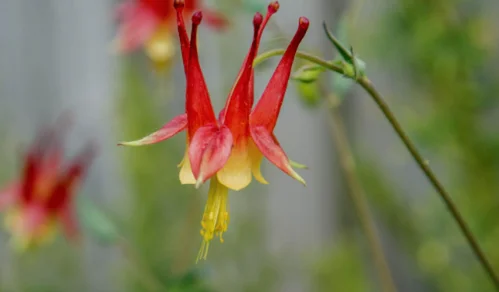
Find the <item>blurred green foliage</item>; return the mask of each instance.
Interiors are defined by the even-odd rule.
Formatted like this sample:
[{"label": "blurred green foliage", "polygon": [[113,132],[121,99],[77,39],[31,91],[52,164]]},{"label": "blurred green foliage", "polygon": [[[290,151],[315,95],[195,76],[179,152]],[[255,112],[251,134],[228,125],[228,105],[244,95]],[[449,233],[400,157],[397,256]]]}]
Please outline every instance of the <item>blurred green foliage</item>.
[{"label": "blurred green foliage", "polygon": [[344,291],[355,292],[370,291],[369,278],[364,263],[365,255],[362,251],[362,247],[359,243],[360,241],[353,235],[348,235],[336,241],[334,248],[331,249],[329,253],[322,255],[315,268],[316,272],[313,279],[313,283],[314,291]]},{"label": "blurred green foliage", "polygon": [[[493,124],[497,117],[498,72],[493,68],[498,59],[497,48],[491,40],[491,20],[483,12],[487,4],[480,1],[473,5],[469,1],[451,0],[428,1],[402,0],[384,14],[381,23],[375,27],[378,32],[375,40],[366,40],[376,48],[371,54],[390,72],[403,72],[403,75],[389,77],[405,78],[409,81],[405,92],[396,92],[402,97],[395,100],[394,105],[405,103],[417,110],[410,110],[401,120],[407,131],[426,152],[433,153],[432,165],[436,165],[454,199],[486,252],[491,263],[499,270],[499,252],[495,247],[499,246],[499,200],[495,194],[499,193],[499,154],[498,133]],[[388,177],[379,160],[364,157],[359,160],[359,171],[370,201],[385,229],[402,250],[402,255],[411,260],[393,264],[392,268],[401,265],[417,272],[413,277],[419,285],[430,291],[492,291],[493,287],[485,272],[478,262],[442,203],[427,185],[432,199],[411,201],[411,205],[406,204],[400,184]],[[313,100],[316,105],[321,98],[315,82],[315,92],[308,88],[311,82],[302,82],[298,86],[303,102]],[[316,272],[319,278],[328,270],[336,277],[343,260],[333,257],[322,261],[323,267]],[[351,87],[339,82],[341,76],[333,73],[332,86],[341,99]],[[342,57],[348,62],[348,50],[334,38],[329,37]],[[358,282],[361,273],[357,270],[341,288],[349,287],[349,281]],[[321,289],[334,289],[338,283],[333,280],[328,284],[325,280]],[[352,247],[346,243],[340,253],[352,255]],[[339,25],[341,35],[344,19]],[[401,110],[395,107],[396,114]]]},{"label": "blurred green foliage", "polygon": [[[431,153],[431,164],[438,166],[438,174],[444,176],[445,183],[495,268],[499,271],[499,179],[499,137],[496,126],[499,88],[497,33],[493,31],[492,19],[486,17],[485,1],[459,0],[399,0],[383,13],[381,22],[372,24],[375,39],[366,38],[359,46],[380,62],[388,73],[404,72],[390,77],[405,84],[405,91],[396,93],[394,110],[406,129],[425,153]],[[127,291],[273,291],[277,289],[285,261],[268,249],[264,189],[252,186],[244,195],[230,193],[230,201],[238,201],[238,213],[231,211],[232,221],[224,245],[214,241],[208,263],[193,264],[200,244],[199,225],[205,196],[189,186],[180,186],[177,166],[183,155],[185,140],[184,134],[156,145],[133,148],[122,147],[115,149],[121,157],[126,191],[120,198],[127,207],[126,217],[119,221],[85,199],[79,201],[80,219],[88,234],[107,246],[114,246],[126,264],[121,278]],[[385,248],[392,256],[390,262],[397,283],[410,278],[414,291],[492,291],[491,285],[444,206],[428,185],[419,200],[410,200],[405,196],[403,187],[389,175],[380,160],[394,157],[375,157],[369,153],[362,153],[357,160],[358,171],[384,240]],[[314,254],[312,267],[306,271],[314,291],[379,291],[365,241],[347,194],[343,191],[338,197],[337,217],[341,223],[337,235],[319,255]],[[23,255],[8,254],[10,271],[2,273],[1,291],[80,291],[84,285],[82,264],[84,255],[60,239],[41,251]],[[119,139],[135,139],[153,132],[177,114],[163,104],[164,100],[171,100],[176,86],[167,86],[168,90],[156,90],[145,76],[133,57],[122,64],[120,90],[116,115],[120,128]],[[316,81],[322,71],[310,66],[296,84],[304,104],[309,107],[322,105],[321,89]],[[232,1],[220,0],[224,12],[247,9],[236,17],[257,11],[264,12],[269,1],[251,0]],[[226,39],[220,38],[220,54],[229,72],[237,73],[238,66],[232,66],[234,38],[240,31],[235,31]],[[336,95],[342,98],[349,94],[353,84],[352,80],[338,74],[332,74],[328,80]],[[3,182],[16,175],[6,169],[15,169],[11,149],[2,149],[4,166],[0,173]],[[345,18],[337,24],[335,31],[342,43],[348,44],[346,29],[347,22]],[[161,83],[172,85],[171,75],[159,77]],[[227,92],[234,78],[227,74]]]},{"label": "blurred green foliage", "polygon": [[[394,104],[409,104],[418,111],[408,111],[409,115],[403,116],[399,115],[407,131],[426,152],[434,154],[431,164],[438,167],[438,174],[443,176],[447,187],[496,270],[499,262],[499,220],[498,179],[499,155],[498,132],[489,121],[497,120],[497,115],[492,112],[499,104],[496,93],[499,88],[498,75],[493,65],[498,56],[496,49],[491,41],[491,20],[483,12],[488,3],[480,1],[444,0],[429,1],[402,0],[384,17],[380,36],[377,36],[377,58],[384,61],[385,68],[396,68],[395,72],[402,72],[409,82],[407,86],[411,90],[396,93],[405,99],[396,100]],[[401,222],[413,222],[409,226],[417,225],[421,232],[405,232],[403,236],[408,252],[418,264],[419,271],[433,279],[433,289],[440,291],[492,291],[492,286],[484,271],[479,265],[440,200],[432,199],[410,209],[423,210],[411,218],[407,217],[407,206],[391,218],[405,218]],[[395,212],[390,207],[386,208],[387,197],[374,201],[384,205],[379,213]],[[380,190],[381,185],[375,186],[371,171],[371,190]],[[403,230],[407,227],[393,226],[392,230]],[[387,176],[388,184],[397,186]]]}]

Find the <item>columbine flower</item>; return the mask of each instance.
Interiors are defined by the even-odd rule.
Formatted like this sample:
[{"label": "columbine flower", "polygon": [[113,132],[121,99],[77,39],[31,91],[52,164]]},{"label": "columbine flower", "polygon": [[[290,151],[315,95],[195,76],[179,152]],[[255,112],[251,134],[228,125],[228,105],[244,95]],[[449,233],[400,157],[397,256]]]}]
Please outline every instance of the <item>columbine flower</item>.
[{"label": "columbine flower", "polygon": [[[120,25],[116,44],[119,52],[130,52],[142,46],[145,48],[146,53],[157,66],[162,67],[171,59],[175,52],[172,37],[172,30],[175,25],[175,12],[172,8],[173,0],[129,0],[118,5],[117,12],[117,16],[120,21]],[[226,26],[227,22],[225,18],[219,13],[205,9],[204,10],[210,24],[215,28],[222,28]],[[200,7],[200,0],[186,0],[185,9],[187,13],[191,13]]]},{"label": "columbine flower", "polygon": [[202,19],[202,12],[197,12],[193,15],[190,42],[183,22],[181,1],[176,1],[179,35],[187,80],[186,99],[186,114],[178,116],[154,133],[139,140],[121,143],[121,145],[138,146],[156,143],[171,137],[182,130],[187,129],[187,150],[181,165],[180,178],[181,184],[194,184],[199,185],[211,178],[210,190],[202,221],[203,244],[198,258],[205,258],[210,241],[214,235],[219,235],[222,242],[222,235],[227,229],[229,218],[227,207],[228,189],[239,190],[247,186],[251,181],[253,176],[262,183],[267,184],[260,171],[260,163],[264,156],[279,168],[295,179],[305,184],[305,182],[292,168],[289,160],[279,144],[273,133],[284,97],[296,51],[308,28],[308,19],[300,17],[298,29],[254,110],[251,111],[254,99],[254,73],[252,65],[257,53],[262,33],[269,19],[279,8],[278,2],[270,3],[265,19],[258,12],[253,19],[254,30],[253,40],[248,54],[245,59],[224,107],[217,119],[213,110],[205,81],[199,64],[196,40],[198,27]]},{"label": "columbine flower", "polygon": [[40,136],[25,156],[23,173],[20,179],[10,184],[0,192],[0,209],[6,211],[5,224],[12,237],[11,242],[15,248],[21,251],[38,246],[51,240],[55,234],[57,223],[61,223],[66,234],[69,239],[76,239],[79,233],[72,204],[75,191],[87,169],[94,152],[90,144],[70,163],[62,168],[63,155],[58,134],[53,129]]}]

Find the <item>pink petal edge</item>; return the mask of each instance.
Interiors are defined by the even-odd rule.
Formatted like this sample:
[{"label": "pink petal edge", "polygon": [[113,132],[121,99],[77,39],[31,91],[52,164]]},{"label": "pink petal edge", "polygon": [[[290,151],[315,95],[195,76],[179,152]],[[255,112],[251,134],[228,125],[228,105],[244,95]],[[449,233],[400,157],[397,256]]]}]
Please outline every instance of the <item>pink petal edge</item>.
[{"label": "pink petal edge", "polygon": [[276,166],[284,172],[301,183],[305,185],[307,184],[302,177],[297,173],[293,169],[287,156],[279,144],[276,138],[263,126],[251,126],[250,130],[253,140],[259,149],[266,158]]},{"label": "pink petal edge", "polygon": [[167,123],[160,129],[153,133],[145,137],[138,140],[127,142],[121,142],[117,145],[128,146],[140,146],[154,144],[170,138],[187,128],[187,114],[184,114],[177,116]]}]

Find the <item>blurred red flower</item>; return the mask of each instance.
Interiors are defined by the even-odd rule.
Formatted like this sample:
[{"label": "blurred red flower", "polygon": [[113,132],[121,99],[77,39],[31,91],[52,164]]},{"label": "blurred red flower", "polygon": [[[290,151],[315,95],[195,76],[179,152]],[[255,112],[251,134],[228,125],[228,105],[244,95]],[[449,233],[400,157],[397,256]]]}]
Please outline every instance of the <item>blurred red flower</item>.
[{"label": "blurred red flower", "polygon": [[[127,53],[133,51],[144,46],[146,53],[155,64],[160,67],[166,65],[175,53],[173,37],[176,21],[173,6],[174,0],[129,0],[118,5],[116,10],[118,18],[120,22],[116,44],[118,52]],[[184,12],[190,15],[196,9],[202,9],[210,25],[215,28],[219,29],[227,26],[227,20],[219,13],[201,7],[199,0],[186,0]]]},{"label": "blurred red flower", "polygon": [[61,223],[68,239],[76,239],[79,233],[73,203],[75,192],[87,170],[94,155],[94,147],[89,144],[69,163],[63,166],[63,154],[61,136],[61,129],[52,128],[42,133],[28,151],[24,158],[23,171],[20,178],[9,184],[0,193],[0,210],[6,211],[5,224],[8,230],[12,235],[12,242],[14,247],[22,251],[49,241],[55,234],[57,223]]}]

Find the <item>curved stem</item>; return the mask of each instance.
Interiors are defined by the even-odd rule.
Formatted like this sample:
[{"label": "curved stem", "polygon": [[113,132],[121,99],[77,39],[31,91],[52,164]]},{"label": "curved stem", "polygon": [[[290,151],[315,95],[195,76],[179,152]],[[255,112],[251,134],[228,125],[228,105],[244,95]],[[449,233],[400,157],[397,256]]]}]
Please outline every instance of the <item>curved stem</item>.
[{"label": "curved stem", "polygon": [[355,160],[351,150],[352,149],[348,140],[345,127],[341,116],[337,109],[338,99],[334,94],[326,95],[331,106],[329,117],[329,122],[341,167],[344,173],[351,198],[368,242],[381,285],[384,292],[393,292],[397,291],[396,287],[393,280],[379,236],[366,200],[364,192],[356,172]]},{"label": "curved stem", "polygon": [[[360,223],[367,239],[368,245],[374,262],[381,286],[385,292],[396,292],[397,290],[384,252],[366,200],[364,196],[361,184],[356,173],[354,160],[348,140],[342,118],[335,106],[338,104],[336,96],[327,94],[323,86],[321,86],[321,92],[328,100],[331,104],[331,108],[329,116],[333,139],[335,141],[341,167],[344,173],[349,190],[348,194],[350,195],[359,218]],[[315,56],[302,52],[297,52],[298,57],[320,65],[343,75],[343,69],[335,64],[320,59]],[[273,56],[284,54],[285,50],[278,50],[269,51],[257,57],[254,61],[254,67],[264,60]],[[271,22],[278,35],[285,35],[275,22]]]},{"label": "curved stem", "polygon": [[[323,67],[341,74],[344,74],[343,68],[331,62],[322,59],[310,54],[304,52],[298,51],[296,54],[297,57],[311,62],[322,66]],[[277,50],[272,50],[265,52],[261,54],[256,57],[253,63],[253,67],[255,67],[261,63],[265,60],[275,56],[283,55],[285,51],[284,49],[275,49]]]},{"label": "curved stem", "polygon": [[469,227],[450,196],[429,166],[428,162],[423,158],[402,128],[392,112],[380,94],[374,87],[369,79],[365,77],[361,77],[357,82],[369,93],[383,113],[412,156],[427,178],[431,183],[440,196],[464,235],[476,256],[498,290],[499,290],[499,280],[492,267]]},{"label": "curved stem", "polygon": [[[495,273],[490,263],[486,257],[478,242],[449,194],[438,179],[429,166],[428,162],[421,155],[400,125],[381,95],[374,87],[369,79],[364,76],[356,80],[363,88],[374,100],[410,153],[418,165],[439,195],[443,201],[465,237],[473,252],[493,283],[499,292],[499,278]],[[314,63],[341,74],[344,74],[343,69],[339,66],[315,56],[300,52],[296,56]],[[254,65],[258,64],[270,57],[284,54],[284,50],[274,50],[259,55],[255,60]]]}]

